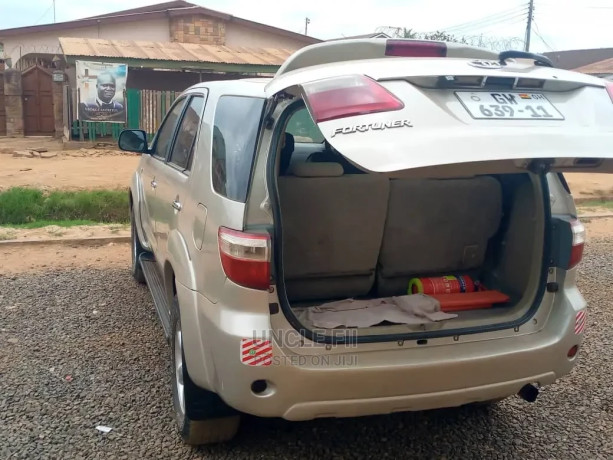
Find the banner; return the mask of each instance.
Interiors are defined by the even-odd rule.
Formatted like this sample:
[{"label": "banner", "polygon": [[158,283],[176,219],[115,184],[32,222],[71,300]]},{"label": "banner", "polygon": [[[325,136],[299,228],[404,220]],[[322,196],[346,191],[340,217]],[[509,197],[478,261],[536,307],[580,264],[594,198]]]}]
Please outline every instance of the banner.
[{"label": "banner", "polygon": [[82,121],[99,122],[113,122],[126,123],[126,115],[124,93],[127,77],[127,64],[107,63],[80,61],[76,61],[76,68],[78,95],[78,113],[77,118]]}]

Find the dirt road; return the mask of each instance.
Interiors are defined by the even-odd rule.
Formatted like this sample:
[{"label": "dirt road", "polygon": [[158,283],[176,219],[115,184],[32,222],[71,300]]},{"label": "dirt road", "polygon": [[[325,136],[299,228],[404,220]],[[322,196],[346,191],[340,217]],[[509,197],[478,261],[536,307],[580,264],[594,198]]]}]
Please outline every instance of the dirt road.
[{"label": "dirt road", "polygon": [[128,243],[108,243],[102,246],[62,245],[37,245],[13,246],[3,247],[0,243],[0,259],[2,263],[0,267],[0,276],[4,275],[11,276],[18,274],[42,272],[50,270],[62,270],[94,268],[104,269],[119,268],[126,270],[130,267],[130,247]]},{"label": "dirt road", "polygon": [[[0,138],[0,191],[15,186],[26,186],[47,189],[112,189],[128,187],[131,176],[139,161],[139,155],[117,151],[113,144],[106,144],[99,148],[65,150],[59,141],[49,138],[39,137],[18,139]],[[575,198],[587,199],[613,196],[613,174],[586,174],[577,173],[565,175]],[[57,155],[51,159],[14,157],[13,152],[39,148],[48,151],[47,156]]]},{"label": "dirt road", "polygon": [[578,173],[574,173],[572,174],[565,174],[566,179],[575,198],[592,198],[597,199],[601,197],[613,197],[613,174],[600,174]]},{"label": "dirt road", "polygon": [[45,189],[81,190],[86,189],[113,189],[129,187],[131,176],[137,166],[139,159],[138,155],[107,155],[78,157],[61,154],[56,157],[47,159],[35,158],[16,158],[9,154],[0,154],[0,191],[17,186],[24,186]]}]

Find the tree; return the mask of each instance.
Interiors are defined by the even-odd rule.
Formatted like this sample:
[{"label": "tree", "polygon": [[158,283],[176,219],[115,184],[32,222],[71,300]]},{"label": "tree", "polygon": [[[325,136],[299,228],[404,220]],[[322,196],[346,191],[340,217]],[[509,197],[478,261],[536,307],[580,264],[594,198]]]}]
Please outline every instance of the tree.
[{"label": "tree", "polygon": [[427,32],[418,32],[412,29],[402,28],[400,37],[403,38],[429,40],[449,42],[453,42],[465,44],[469,44],[469,40],[465,37],[458,37],[452,34],[443,31]]},{"label": "tree", "polygon": [[402,27],[383,26],[377,28],[376,31],[384,33],[395,38],[403,38],[452,42],[485,48],[495,51],[500,51],[512,49],[521,49],[523,46],[523,39],[516,37],[498,37],[479,34],[481,35],[467,36],[468,35],[458,36],[444,31],[424,32],[415,31],[415,29]]}]

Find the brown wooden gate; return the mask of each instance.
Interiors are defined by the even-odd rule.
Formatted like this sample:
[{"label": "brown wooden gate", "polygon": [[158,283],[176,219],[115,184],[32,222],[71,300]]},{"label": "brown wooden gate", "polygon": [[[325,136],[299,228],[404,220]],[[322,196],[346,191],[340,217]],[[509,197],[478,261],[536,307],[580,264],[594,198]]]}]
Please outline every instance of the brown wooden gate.
[{"label": "brown wooden gate", "polygon": [[6,117],[5,106],[4,89],[4,85],[3,72],[0,72],[0,136],[6,136]]},{"label": "brown wooden gate", "polygon": [[34,66],[24,72],[22,76],[24,124],[24,135],[53,135],[55,130],[52,89],[52,76],[44,69]]}]

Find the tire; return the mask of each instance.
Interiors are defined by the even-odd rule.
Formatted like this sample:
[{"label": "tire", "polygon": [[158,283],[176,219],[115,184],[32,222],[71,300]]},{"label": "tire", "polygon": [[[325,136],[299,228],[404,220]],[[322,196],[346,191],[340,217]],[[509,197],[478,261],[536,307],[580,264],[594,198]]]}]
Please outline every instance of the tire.
[{"label": "tire", "polygon": [[173,405],[179,433],[186,444],[193,445],[207,444],[228,441],[234,437],[240,424],[240,416],[238,412],[226,405],[216,393],[201,388],[195,385],[189,376],[185,361],[183,346],[181,324],[178,301],[175,294],[171,311],[171,326],[172,330],[171,345]]},{"label": "tire", "polygon": [[145,277],[139,259],[140,255],[147,252],[141,244],[136,227],[135,218],[134,213],[132,207],[130,210],[131,234],[131,261],[132,259],[131,271],[132,275],[137,282],[142,284],[146,283]]}]

